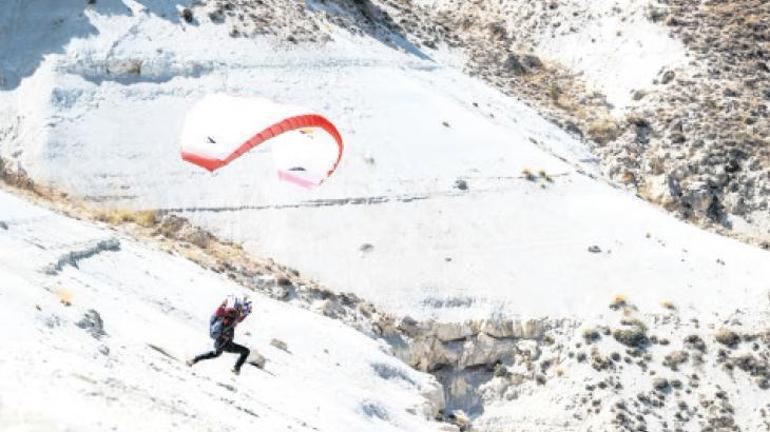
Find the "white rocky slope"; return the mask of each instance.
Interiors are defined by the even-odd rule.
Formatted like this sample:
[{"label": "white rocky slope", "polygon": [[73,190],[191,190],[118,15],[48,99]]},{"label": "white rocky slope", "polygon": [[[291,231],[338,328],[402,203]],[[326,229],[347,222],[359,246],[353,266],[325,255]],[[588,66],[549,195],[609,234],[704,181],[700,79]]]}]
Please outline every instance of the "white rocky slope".
[{"label": "white rocky slope", "polygon": [[[0,227],[0,323],[8,332],[0,369],[0,428],[13,431],[100,430],[163,430],[182,427],[188,430],[239,430],[245,427],[300,430],[457,430],[428,420],[445,415],[466,430],[492,431],[633,430],[762,430],[767,427],[769,407],[763,398],[770,385],[768,314],[725,305],[720,313],[708,314],[667,302],[654,309],[639,309],[626,298],[615,298],[608,313],[579,321],[552,319],[521,325],[502,316],[481,323],[449,324],[397,322],[400,331],[383,327],[383,338],[367,336],[329,318],[255,294],[256,310],[241,327],[239,339],[268,358],[263,370],[246,366],[241,377],[230,376],[228,356],[189,368],[181,360],[210,346],[206,334],[207,315],[224,294],[245,292],[222,274],[210,272],[167,250],[142,244],[122,231],[61,216],[2,192]],[[418,368],[431,370],[444,386],[394,358],[393,351]],[[757,308],[767,310],[768,297],[757,300]],[[469,427],[464,414],[452,410],[467,409],[473,423]]]},{"label": "white rocky slope", "polygon": [[[599,170],[584,144],[538,116],[534,110],[443,64],[452,60],[443,52],[400,52],[374,38],[353,36],[327,24],[316,31],[333,39],[323,45],[295,45],[272,38],[232,38],[198,8],[195,26],[182,22],[174,5],[130,1],[99,3],[77,16],[78,7],[60,5],[44,10],[18,1],[2,11],[11,39],[4,39],[10,62],[5,69],[25,78],[2,93],[3,156],[19,163],[33,178],[103,205],[165,210],[182,214],[224,238],[235,240],[257,255],[273,257],[340,291],[352,291],[394,313],[450,320],[485,317],[494,312],[532,316],[589,314],[613,294],[624,293],[648,305],[667,299],[709,310],[720,308],[718,298],[753,306],[764,289],[764,252],[692,228],[637,199],[588,176]],[[348,148],[338,171],[323,187],[309,192],[292,189],[263,174],[270,163],[269,147],[255,152],[213,175],[180,160],[176,140],[185,111],[198,97],[213,91],[255,94],[316,108],[337,122]],[[44,41],[23,39],[16,32],[31,28],[51,28]],[[312,13],[323,24],[334,8]],[[526,167],[535,174],[529,181],[522,171]]]},{"label": "white rocky slope", "polygon": [[[401,22],[423,40],[441,36],[436,27],[462,40],[449,42],[471,52],[470,71],[510,94],[526,96],[566,128],[595,140],[594,153],[602,160],[603,173],[681,217],[768,247],[767,140],[770,122],[768,110],[770,68],[766,63],[770,5],[763,1],[735,2],[671,0],[592,1],[568,0],[535,2],[516,0],[469,2],[449,0],[414,0],[425,7],[420,25]],[[383,0],[393,4],[404,2]]]},{"label": "white rocky slope", "polygon": [[[700,430],[704,428],[760,430],[766,417],[761,398],[767,375],[767,341],[760,336],[767,325],[767,253],[697,229],[594,177],[600,170],[584,143],[541,118],[534,110],[457,71],[449,51],[420,50],[393,35],[352,36],[333,25],[345,2],[306,2],[325,44],[297,45],[274,37],[232,38],[229,20],[195,7],[194,24],[181,22],[177,10],[187,2],[99,1],[79,16],[82,6],[42,0],[34,5],[17,0],[0,13],[5,38],[0,38],[6,89],[0,93],[0,155],[29,172],[33,179],[107,206],[155,209],[186,216],[223,238],[236,240],[257,256],[271,256],[338,291],[351,291],[397,315],[396,327],[407,336],[404,358],[415,367],[433,371],[444,385],[449,407],[467,409],[479,430],[607,430],[629,428]],[[176,139],[185,110],[199,97],[214,90],[244,93],[315,107],[335,121],[346,139],[347,152],[337,173],[324,187],[308,193],[291,189],[262,174],[270,164],[268,151],[257,151],[213,176],[180,161]],[[667,373],[664,358],[682,346],[692,331],[708,342],[708,355],[695,362],[696,353],[679,369],[706,379],[703,389],[660,387],[666,404],[638,402],[631,424],[617,418],[614,403],[636,398],[653,384],[650,371]],[[747,327],[734,347],[739,353],[714,348],[714,331],[726,322],[737,327],[736,316]],[[619,293],[642,312],[625,305],[616,309],[640,321],[619,322],[605,312],[607,303]],[[713,391],[725,391],[738,410],[732,422],[710,414],[731,410],[715,402]],[[600,324],[617,335],[584,346],[582,330]],[[513,318],[550,316],[527,334]],[[681,402],[709,405],[673,423]],[[268,2],[278,15],[296,11],[284,2]],[[622,100],[636,84],[623,82],[614,94]],[[24,38],[25,29],[51,28],[39,38]],[[649,342],[654,332],[671,335],[666,345]],[[586,68],[597,84],[608,69]],[[650,69],[640,70],[639,83],[649,78]],[[491,318],[491,324],[464,320]],[[733,377],[725,363],[740,371]],[[442,326],[425,319],[453,322]],[[392,48],[395,39],[404,52]],[[661,309],[660,302],[678,310]]]},{"label": "white rocky slope", "polygon": [[486,30],[483,23],[496,23],[513,36],[513,47],[524,52],[530,52],[545,61],[565,68],[586,84],[589,92],[600,92],[616,114],[623,114],[636,103],[633,97],[635,93],[654,89],[654,82],[662,70],[685,66],[688,54],[681,41],[671,38],[666,28],[647,19],[651,10],[662,6],[651,0],[598,0],[590,2],[571,0],[532,2],[516,0],[505,0],[498,2],[465,2],[461,0],[414,0],[415,4],[430,10],[433,16],[476,16],[479,22],[467,28],[468,33],[476,32],[481,34]]},{"label": "white rocky slope", "polygon": [[[190,369],[183,360],[212,348],[207,331],[209,315],[225,295],[247,292],[223,276],[203,269],[185,259],[142,244],[117,231],[68,218],[29,204],[0,190],[0,325],[5,331],[0,367],[0,430],[9,432],[54,431],[150,431],[180,429],[193,431],[262,429],[271,430],[359,431],[376,430],[409,431],[442,429],[434,420],[443,398],[439,384],[429,375],[415,371],[393,357],[387,344],[371,339],[337,321],[255,294],[253,315],[238,328],[236,339],[268,359],[263,370],[245,365],[240,377],[229,373],[236,356],[226,354]],[[285,342],[287,350],[271,345],[272,338]]]}]

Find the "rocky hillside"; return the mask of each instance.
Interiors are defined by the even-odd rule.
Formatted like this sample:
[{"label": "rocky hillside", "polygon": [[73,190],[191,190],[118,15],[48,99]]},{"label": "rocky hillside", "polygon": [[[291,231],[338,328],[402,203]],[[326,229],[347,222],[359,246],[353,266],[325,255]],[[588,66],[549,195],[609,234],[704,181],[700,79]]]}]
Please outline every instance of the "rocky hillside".
[{"label": "rocky hillside", "polygon": [[[747,308],[723,308],[711,314],[666,300],[653,309],[638,308],[631,297],[615,296],[600,314],[582,318],[521,319],[502,315],[453,323],[391,315],[351,293],[336,293],[271,260],[255,259],[237,245],[222,240],[174,215],[103,210],[31,182],[24,174],[2,168],[4,213],[0,219],[0,241],[15,253],[0,255],[6,326],[30,321],[42,336],[40,340],[23,340],[2,371],[11,373],[0,382],[0,392],[22,396],[0,400],[0,426],[62,428],[75,425],[88,430],[107,423],[119,429],[126,421],[112,410],[133,413],[150,400],[164,409],[133,424],[141,430],[181,423],[194,430],[210,425],[239,427],[258,425],[295,427],[311,430],[334,430],[354,424],[362,428],[483,432],[591,430],[636,431],[749,431],[770,429],[770,405],[765,402],[770,383],[770,338],[768,316]],[[247,289],[256,295],[259,318],[248,323],[243,337],[254,351],[250,362],[264,371],[249,368],[243,381],[230,379],[214,363],[190,376],[180,360],[199,349],[197,334],[208,306],[222,293]],[[91,410],[76,419],[54,408],[67,399],[81,410],[84,404],[102,404],[112,415],[106,419]],[[307,417],[314,398],[296,399],[285,387],[309,389],[329,401],[315,418]],[[52,383],[45,357],[60,357],[54,379],[60,390],[42,399],[26,391]],[[214,404],[229,415],[226,422],[205,413]],[[770,291],[754,305],[766,309],[770,303]],[[130,394],[124,394],[126,375],[134,376]],[[16,380],[11,372],[24,367],[25,380]],[[345,391],[345,399],[325,394],[329,391]],[[186,390],[182,398],[164,387]],[[333,362],[343,375],[329,374]],[[38,204],[27,204],[8,191]],[[131,319],[120,318],[127,307]],[[335,408],[338,416],[324,415]]]},{"label": "rocky hillside", "polygon": [[[510,93],[532,100],[553,115],[567,129],[594,141],[593,151],[602,159],[605,172],[613,179],[638,190],[645,197],[693,221],[706,222],[765,244],[768,232],[767,199],[769,166],[767,155],[769,130],[767,45],[770,38],[770,11],[766,2],[740,3],[725,1],[684,2],[618,2],[606,7],[580,2],[558,1],[536,3],[508,1],[496,6],[491,2],[459,2],[436,15],[466,39],[463,45],[471,55],[467,67]],[[615,32],[598,33],[589,39],[606,63],[625,62],[636,65],[633,56],[640,56],[639,68],[659,67],[650,81],[640,83],[619,98],[607,98],[614,91],[603,87],[601,80],[613,80],[613,76],[591,76],[580,62],[573,62],[561,52],[582,51],[569,38],[599,20],[608,28],[614,18],[622,23]],[[672,40],[665,43],[671,57],[659,63],[644,51],[654,42],[652,30],[642,44],[625,34],[650,23],[669,34]],[[615,52],[629,51],[625,57],[613,58],[614,51],[603,52],[601,45],[612,39]],[[626,70],[623,78],[632,84],[637,78],[636,71]],[[677,58],[677,43],[684,45],[684,58]],[[555,46],[547,43],[547,36],[563,41]]]},{"label": "rocky hillside", "polygon": [[[589,5],[579,1],[519,2],[396,0],[318,0],[305,3],[211,0],[185,5],[185,1],[158,11],[172,20],[195,25],[204,20],[222,24],[233,38],[275,35],[289,44],[325,44],[334,38],[327,30],[339,26],[354,34],[372,36],[389,45],[426,57],[454,52],[469,73],[531,103],[566,130],[587,139],[608,177],[686,218],[765,244],[770,222],[767,212],[768,173],[768,91],[767,45],[770,31],[768,4],[761,1],[749,4],[724,1],[679,2],[671,1],[596,2]],[[13,89],[27,71],[5,70],[0,70],[0,83]],[[86,7],[111,12],[117,7],[95,0]],[[113,73],[131,73],[131,65],[113,65]],[[0,136],[14,134],[13,129],[4,129]]]},{"label": "rocky hillside", "polygon": [[[281,34],[289,43],[314,43],[329,39],[315,32],[327,21],[359,34],[376,35],[386,43],[422,49],[428,55],[444,47],[462,54],[465,68],[510,94],[531,102],[565,129],[589,140],[607,175],[684,218],[766,245],[770,219],[767,215],[769,122],[767,49],[770,13],[766,2],[740,3],[725,1],[679,1],[586,2],[570,1],[530,2],[509,0],[501,2],[475,1],[375,0],[347,1],[319,0],[290,8],[268,2],[208,1],[201,18],[227,22],[232,36],[251,36],[264,33]],[[614,83],[623,81],[620,91]]]},{"label": "rocky hillside", "polygon": [[[177,220],[157,221],[145,214],[92,214],[88,209],[37,187],[34,192],[1,186],[0,199],[0,324],[10,332],[6,342],[12,345],[0,362],[0,431],[99,431],[103,429],[141,431],[182,429],[199,431],[251,429],[318,431],[348,430],[429,431],[457,432],[457,428],[443,421],[443,391],[435,378],[412,369],[393,356],[386,344],[367,333],[379,312],[353,296],[340,296],[300,282],[297,275],[275,264],[241,260],[237,250]],[[184,361],[212,348],[207,330],[210,313],[225,295],[244,295],[250,291],[254,304],[254,315],[238,327],[237,342],[251,348],[248,363],[237,377],[230,372],[236,357],[230,354],[190,367]]]},{"label": "rocky hillside", "polygon": [[[761,240],[766,239],[770,166],[768,162],[768,138],[770,131],[768,108],[770,81],[768,42],[770,38],[770,6],[765,2],[746,2],[708,1],[698,5],[674,1],[650,17],[669,27],[672,35],[683,42],[691,53],[691,63],[686,67],[664,72],[660,79],[666,90],[639,105],[637,120],[647,120],[654,132],[648,148],[639,154],[647,196],[681,212],[685,216],[704,216],[729,228],[734,224],[737,231],[747,230]],[[621,140],[622,145],[628,145],[629,139]]]},{"label": "rocky hillside", "polygon": [[[159,417],[143,417],[136,430],[153,430],[160,426],[221,428],[208,403],[228,413],[232,430],[253,426],[319,430],[565,431],[745,431],[768,430],[768,361],[770,354],[767,252],[678,221],[629,191],[694,222],[759,243],[765,241],[767,161],[766,5],[761,1],[742,8],[731,2],[376,0],[91,0],[80,2],[11,0],[0,12],[0,173],[8,191],[49,209],[42,209],[0,192],[0,308],[12,304],[0,317],[17,338],[28,319],[42,339],[22,338],[18,353],[0,362],[0,426],[46,426],[55,421],[93,431],[130,424],[118,415],[163,406]],[[284,189],[259,174],[269,165],[266,152],[211,176],[179,161],[176,132],[187,109],[201,94],[238,91],[321,109],[339,125],[348,145],[340,170],[323,187],[310,193]],[[193,343],[222,289],[258,295],[264,319],[247,340],[268,357],[266,373],[249,377],[242,391],[213,365],[189,378],[179,358],[201,348]],[[105,419],[94,409],[74,419],[58,400],[101,403],[112,417]],[[50,399],[5,397],[31,387],[39,394],[50,387],[52,371],[59,391]],[[141,333],[119,318],[126,311],[116,292],[130,299]],[[189,336],[183,340],[147,330],[165,326]],[[312,387],[311,398],[297,399],[286,388]],[[69,360],[51,367],[50,356]],[[178,389],[194,397],[175,399]]]},{"label": "rocky hillside", "polygon": [[[740,3],[725,1],[681,2],[573,2],[569,1],[531,2],[497,2],[437,2],[437,9],[422,9],[442,30],[463,40],[459,45],[468,53],[467,68],[507,92],[532,101],[568,130],[591,140],[609,178],[638,190],[641,195],[690,220],[710,224],[766,244],[769,224],[767,209],[768,175],[770,167],[767,154],[770,125],[768,118],[768,41],[770,37],[770,11],[766,2]],[[641,70],[622,70],[621,80],[638,86],[618,95],[602,81],[616,81],[611,68],[622,68],[624,63]],[[569,52],[585,53],[575,42],[591,45],[599,58],[574,59]],[[649,55],[657,43],[663,45],[668,59]],[[406,20],[402,23],[424,40],[423,29]],[[671,41],[655,41],[655,31],[669,33]],[[584,38],[596,22],[605,27]],[[649,68],[653,75],[640,82],[639,75]],[[646,29],[647,34],[637,40],[632,32]],[[605,69],[590,62],[605,63]],[[612,30],[613,21],[620,24]]]}]

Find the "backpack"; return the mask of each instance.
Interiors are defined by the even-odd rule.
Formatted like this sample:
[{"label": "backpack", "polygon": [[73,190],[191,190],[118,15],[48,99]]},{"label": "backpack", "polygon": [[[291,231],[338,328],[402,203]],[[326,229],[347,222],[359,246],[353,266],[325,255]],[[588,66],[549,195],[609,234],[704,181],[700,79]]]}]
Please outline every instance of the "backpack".
[{"label": "backpack", "polygon": [[219,339],[222,335],[225,328],[224,319],[213,314],[210,319],[210,323],[209,332],[211,338],[215,340]]}]

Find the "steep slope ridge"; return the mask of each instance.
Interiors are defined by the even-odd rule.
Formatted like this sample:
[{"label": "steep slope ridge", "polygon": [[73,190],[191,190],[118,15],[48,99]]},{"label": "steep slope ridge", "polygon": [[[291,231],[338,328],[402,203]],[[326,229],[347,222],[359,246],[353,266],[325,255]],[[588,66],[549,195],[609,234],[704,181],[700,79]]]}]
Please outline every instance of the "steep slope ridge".
[{"label": "steep slope ridge", "polygon": [[[770,385],[770,342],[766,307],[769,297],[755,299],[759,310],[723,307],[712,315],[665,300],[658,308],[639,308],[621,295],[614,299],[607,314],[579,321],[558,319],[526,321],[511,320],[504,315],[480,321],[446,323],[389,317],[348,295],[317,292],[320,304],[298,291],[283,300],[350,323],[376,339],[379,350],[390,351],[380,336],[389,341],[397,355],[420,370],[431,370],[444,386],[443,393],[431,379],[418,381],[398,364],[369,363],[377,378],[409,382],[425,399],[405,409],[408,414],[436,416],[447,399],[443,415],[469,431],[469,417],[455,409],[467,410],[476,431],[510,430],[510,424],[547,431],[604,429],[675,428],[688,431],[711,427],[715,430],[756,429],[767,423],[768,406],[759,402]],[[194,285],[200,282],[176,253],[201,248],[213,253],[211,238],[207,247],[186,243],[170,244],[155,236],[151,241],[166,252],[140,246],[118,231],[99,229],[43,211],[3,194],[7,218],[0,222],[3,244],[2,267],[13,267],[2,279],[12,288],[0,292],[10,300],[9,328],[30,319],[19,311],[34,311],[36,323],[77,337],[64,336],[67,342],[97,339],[89,346],[105,357],[114,351],[115,337],[134,341],[120,346],[123,357],[135,356],[137,365],[157,357],[179,367],[180,350],[178,316],[196,319],[176,304],[188,301],[155,286],[159,284],[172,290],[179,284]],[[50,428],[74,423],[58,405],[41,411],[36,400],[23,396],[10,403],[9,424],[27,429],[38,425]],[[277,334],[292,334],[292,324],[316,325],[301,319],[305,311],[284,306],[288,321],[262,307],[262,317]],[[60,356],[62,334],[55,340],[30,341],[13,360],[27,364],[25,353],[44,362],[52,352]],[[121,316],[130,315],[130,330],[117,334],[106,324],[104,311],[112,312],[118,301]],[[360,407],[366,416],[394,420],[388,408],[368,398]],[[312,354],[318,350],[288,349],[271,340],[269,372],[283,369],[272,363],[273,346],[284,352],[310,355],[316,365],[329,368]],[[89,356],[84,365],[74,361],[61,366],[61,371],[81,370],[84,374],[94,368],[92,351],[82,349],[77,353]],[[108,391],[117,380],[109,378],[88,397],[121,403]],[[244,283],[238,259],[226,276],[259,290],[273,291],[258,281]],[[351,322],[343,308],[356,307],[371,322]],[[92,217],[86,208],[49,203],[79,217]],[[148,396],[178,415],[187,402],[175,398],[173,405]],[[303,345],[308,332],[303,326],[289,342]],[[114,264],[130,264],[146,269],[140,275],[135,268],[114,270]],[[102,299],[101,282],[110,284],[109,300]],[[258,396],[247,401],[267,409],[269,404]],[[96,386],[100,384],[78,372],[74,377]],[[46,384],[51,378],[33,363],[32,376],[44,373]],[[131,290],[115,298],[113,285]],[[146,422],[154,427],[166,420],[162,419],[147,417]],[[81,425],[100,420],[90,415],[76,423]],[[142,233],[142,229],[128,225],[121,232]],[[256,417],[250,405],[234,408]],[[266,344],[269,335],[253,338],[249,330],[245,335]],[[135,386],[130,389],[140,394],[153,388]],[[209,290],[225,279],[214,275]],[[234,391],[231,383],[217,381],[225,390]],[[175,334],[155,331],[172,325]],[[335,362],[339,358],[327,348],[323,351]],[[284,410],[276,421],[280,423],[290,417]],[[92,267],[89,262],[111,265],[106,275],[103,265]],[[151,362],[152,369],[161,374],[168,372]],[[164,316],[162,323],[152,315],[159,310]],[[127,288],[124,278],[140,282]],[[84,310],[98,302],[102,315],[95,309]],[[11,361],[9,371],[23,367]],[[154,295],[141,294],[150,285]],[[132,372],[121,367],[116,374]]]},{"label": "steep slope ridge", "polygon": [[[230,376],[229,368],[234,359],[229,355],[188,368],[183,362],[186,357],[210,348],[206,332],[208,316],[213,308],[227,293],[242,294],[243,288],[180,257],[142,245],[116,231],[69,219],[0,192],[2,228],[0,232],[0,321],[8,333],[0,369],[0,429],[5,430],[164,430],[181,427],[187,430],[240,430],[247,428],[306,430],[439,430],[439,424],[426,419],[436,415],[441,393],[433,377],[415,372],[388,354],[388,347],[334,320],[257,295],[253,316],[239,328],[238,340],[262,352],[268,359],[264,370],[246,367],[240,377]],[[287,343],[286,351],[269,343],[275,337]],[[116,245],[109,249],[97,246],[106,242]],[[422,394],[439,398],[429,402]],[[64,255],[66,263],[56,268]]]}]

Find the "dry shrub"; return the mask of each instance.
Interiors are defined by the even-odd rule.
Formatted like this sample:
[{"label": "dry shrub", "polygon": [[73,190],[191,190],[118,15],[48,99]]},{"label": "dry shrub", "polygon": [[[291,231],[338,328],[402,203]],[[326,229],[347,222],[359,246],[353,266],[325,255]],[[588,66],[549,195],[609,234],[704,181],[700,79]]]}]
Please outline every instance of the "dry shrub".
[{"label": "dry shrub", "polygon": [[108,209],[100,211],[95,215],[95,219],[99,221],[114,225],[129,223],[134,223],[143,227],[151,227],[157,224],[159,218],[157,212],[153,210],[135,210],[114,208],[116,209]]},{"label": "dry shrub", "polygon": [[674,311],[677,309],[675,305],[669,300],[664,300],[660,303],[663,308]]},{"label": "dry shrub", "polygon": [[14,168],[9,166],[7,162],[0,158],[0,180],[1,180],[10,186],[25,190],[34,191],[35,189],[35,184],[25,170],[19,166]]},{"label": "dry shrub", "polygon": [[529,181],[535,181],[536,179],[536,177],[529,168],[524,168],[521,172],[525,179]]},{"label": "dry shrub", "polygon": [[59,287],[53,292],[58,298],[61,303],[66,306],[70,306],[72,304],[73,296],[72,292],[63,288]]},{"label": "dry shrub", "polygon": [[628,300],[626,296],[622,294],[619,294],[614,296],[613,300],[610,305],[610,308],[615,309],[619,309],[627,306],[628,304]]},{"label": "dry shrub", "polygon": [[624,171],[619,180],[624,184],[628,185],[631,184],[635,184],[636,182],[636,177],[633,172],[629,171]]},{"label": "dry shrub", "polygon": [[601,119],[595,120],[589,123],[586,132],[590,139],[600,144],[605,144],[616,139],[621,133],[621,131],[617,123],[613,120],[609,118],[603,118]]}]

